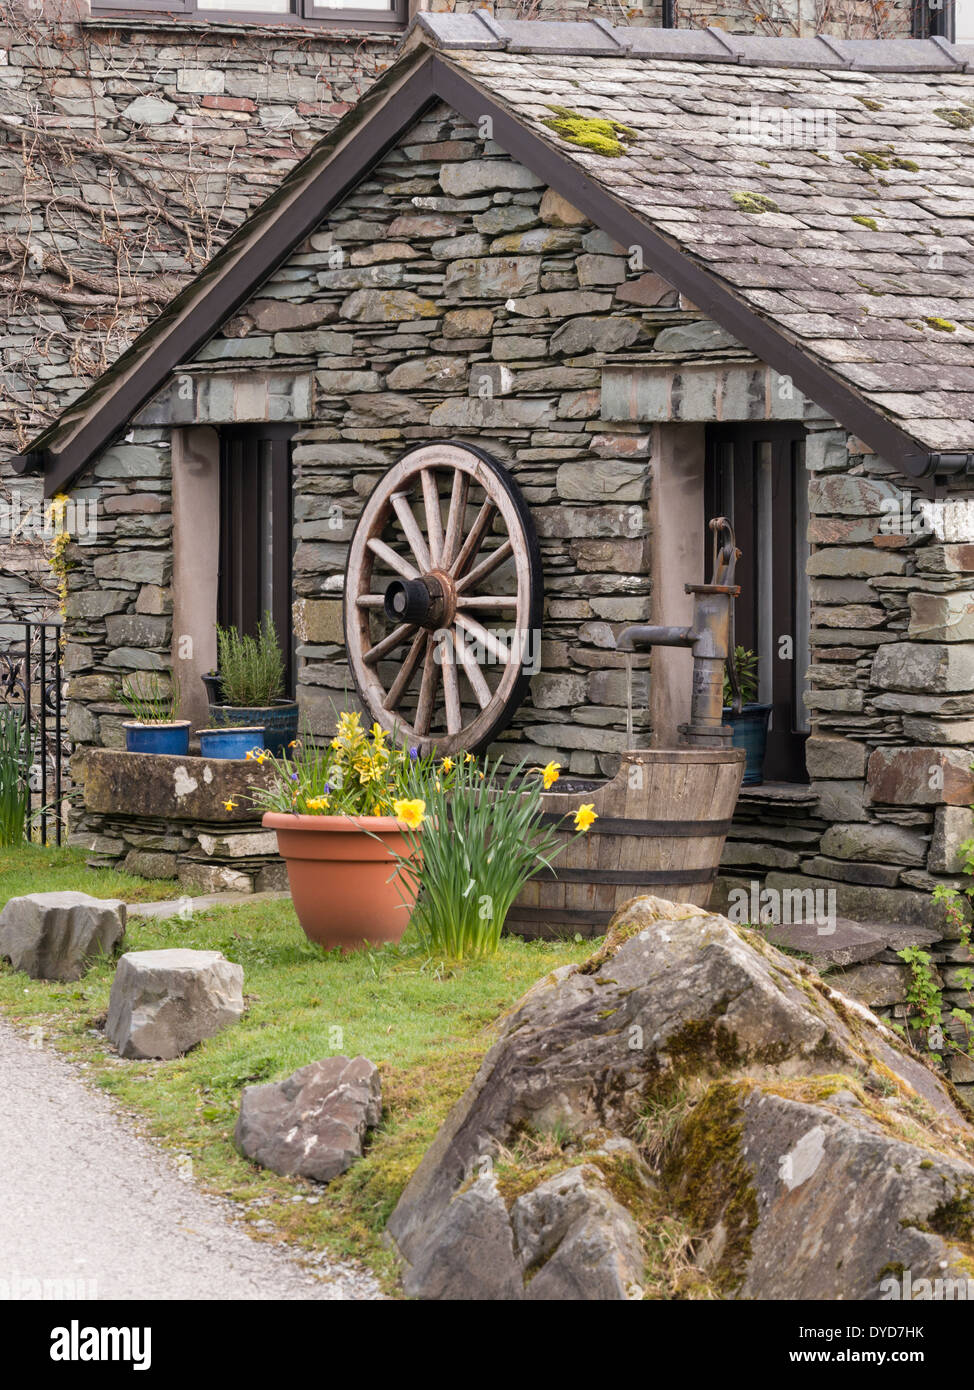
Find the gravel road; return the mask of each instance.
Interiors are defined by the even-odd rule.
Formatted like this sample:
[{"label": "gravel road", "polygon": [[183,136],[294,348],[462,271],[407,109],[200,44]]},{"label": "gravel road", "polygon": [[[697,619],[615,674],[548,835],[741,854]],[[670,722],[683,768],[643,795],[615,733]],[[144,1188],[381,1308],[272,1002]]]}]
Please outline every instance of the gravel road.
[{"label": "gravel road", "polygon": [[382,1297],[372,1277],[345,1265],[317,1262],[314,1274],[274,1247],[255,1241],[234,1221],[232,1205],[200,1193],[163,1151],[133,1131],[107,1097],[86,1087],[66,1061],[0,1023],[0,1299],[65,1295],[103,1299],[368,1299]]}]

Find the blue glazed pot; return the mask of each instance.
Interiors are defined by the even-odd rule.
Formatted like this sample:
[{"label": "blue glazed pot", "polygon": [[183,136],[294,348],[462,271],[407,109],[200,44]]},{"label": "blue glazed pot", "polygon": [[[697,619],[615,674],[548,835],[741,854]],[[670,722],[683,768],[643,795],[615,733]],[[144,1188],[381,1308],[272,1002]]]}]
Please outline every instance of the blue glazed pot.
[{"label": "blue glazed pot", "polygon": [[190,720],[180,720],[172,723],[147,725],[132,721],[126,721],[123,726],[125,730],[127,752],[183,756],[187,756],[189,751]]},{"label": "blue glazed pot", "polygon": [[264,748],[264,726],[252,726],[198,730],[201,756],[207,758],[222,759],[245,760],[248,752],[256,748]]},{"label": "blue glazed pot", "polygon": [[770,704],[751,703],[745,704],[739,714],[733,713],[731,707],[723,707],[724,722],[732,726],[732,746],[743,749],[746,753],[745,770],[741,785],[761,785],[764,780],[764,764],[767,742],[768,723],[772,707]]},{"label": "blue glazed pot", "polygon": [[264,747],[275,756],[280,756],[297,737],[298,727],[298,703],[281,700],[268,707],[237,707],[226,705],[210,704],[209,710],[211,725],[216,728],[235,726],[260,727],[264,729]]}]

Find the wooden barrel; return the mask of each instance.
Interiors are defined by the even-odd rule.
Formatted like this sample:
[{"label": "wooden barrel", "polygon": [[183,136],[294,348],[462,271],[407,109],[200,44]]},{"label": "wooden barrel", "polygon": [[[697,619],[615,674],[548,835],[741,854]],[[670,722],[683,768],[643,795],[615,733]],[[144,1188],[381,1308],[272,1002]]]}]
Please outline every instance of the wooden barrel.
[{"label": "wooden barrel", "polygon": [[741,785],[745,756],[743,749],[645,749],[624,753],[615,778],[588,791],[551,791],[542,797],[546,822],[554,826],[584,803],[592,803],[598,817],[586,835],[576,837],[569,817],[558,839],[568,843],[551,866],[527,884],[511,908],[504,929],[522,936],[548,938],[601,935],[617,909],[632,897],[645,894],[705,907],[709,899]]}]

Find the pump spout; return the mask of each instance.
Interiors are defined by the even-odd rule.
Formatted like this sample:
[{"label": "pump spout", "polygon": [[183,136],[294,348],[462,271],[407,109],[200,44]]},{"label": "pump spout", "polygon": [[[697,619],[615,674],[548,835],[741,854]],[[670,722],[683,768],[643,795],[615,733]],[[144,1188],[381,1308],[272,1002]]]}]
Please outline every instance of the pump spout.
[{"label": "pump spout", "polygon": [[680,628],[674,627],[642,625],[637,624],[626,628],[619,636],[616,642],[617,651],[634,651],[640,648],[656,646],[693,647],[698,635],[689,627]]}]

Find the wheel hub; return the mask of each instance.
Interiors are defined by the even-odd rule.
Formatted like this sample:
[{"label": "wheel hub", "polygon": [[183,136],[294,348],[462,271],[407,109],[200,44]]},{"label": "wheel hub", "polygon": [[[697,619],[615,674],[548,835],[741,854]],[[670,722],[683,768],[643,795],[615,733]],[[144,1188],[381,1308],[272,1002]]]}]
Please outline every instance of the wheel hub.
[{"label": "wheel hub", "polygon": [[383,599],[384,612],[390,622],[398,624],[413,624],[432,630],[452,625],[456,609],[456,591],[452,580],[444,571],[433,570],[414,579],[393,579],[387,587]]}]

